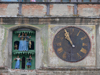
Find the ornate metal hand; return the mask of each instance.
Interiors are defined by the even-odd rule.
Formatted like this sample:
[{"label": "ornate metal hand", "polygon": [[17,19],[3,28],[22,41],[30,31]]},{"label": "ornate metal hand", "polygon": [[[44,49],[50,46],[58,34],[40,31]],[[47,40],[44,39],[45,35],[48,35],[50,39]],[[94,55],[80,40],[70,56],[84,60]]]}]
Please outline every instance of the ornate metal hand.
[{"label": "ornate metal hand", "polygon": [[68,30],[64,29],[65,33],[64,36],[65,34],[65,39],[66,39],[71,43],[72,47],[75,47],[75,45],[73,45],[73,43],[71,39],[70,40],[69,32],[66,31]]}]

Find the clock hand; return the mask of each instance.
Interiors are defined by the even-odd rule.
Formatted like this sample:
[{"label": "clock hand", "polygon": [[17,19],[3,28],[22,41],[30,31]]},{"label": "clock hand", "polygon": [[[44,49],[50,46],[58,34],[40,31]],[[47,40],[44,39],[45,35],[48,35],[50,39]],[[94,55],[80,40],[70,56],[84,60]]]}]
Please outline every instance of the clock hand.
[{"label": "clock hand", "polygon": [[68,33],[66,29],[64,29],[65,33],[64,36],[65,34],[65,39],[66,39],[71,43],[72,47],[75,47],[75,45],[73,45],[73,43],[69,36],[69,31]]}]

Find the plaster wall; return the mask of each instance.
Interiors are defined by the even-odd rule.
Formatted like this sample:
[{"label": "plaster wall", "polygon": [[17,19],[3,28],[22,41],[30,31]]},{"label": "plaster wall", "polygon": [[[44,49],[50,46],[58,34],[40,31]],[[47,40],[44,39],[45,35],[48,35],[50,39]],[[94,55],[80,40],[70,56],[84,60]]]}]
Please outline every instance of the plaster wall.
[{"label": "plaster wall", "polygon": [[[49,47],[48,51],[49,61],[49,65],[47,66],[52,67],[54,67],[61,68],[59,67],[63,68],[61,67],[66,68],[70,66],[73,67],[73,66],[76,67],[80,67],[78,66],[83,67],[91,67],[89,68],[94,67],[96,67],[96,42],[95,38],[96,40],[95,31],[95,26],[93,26],[89,25],[89,26],[84,25],[78,26],[80,25],[75,26],[78,27],[85,30],[88,34],[90,38],[91,42],[91,49],[88,55],[87,56],[87,57],[80,61],[72,63],[71,62],[63,61],[62,59],[58,58],[58,57],[55,53],[54,49],[53,48],[53,41],[54,37],[59,30],[65,27],[69,26],[73,26],[75,25],[49,25],[48,29],[49,31]],[[60,37],[59,40],[61,39]]]},{"label": "plaster wall", "polygon": [[46,5],[44,4],[23,4],[22,7],[22,15],[25,16],[31,16],[29,17],[36,16],[45,16],[46,14]]},{"label": "plaster wall", "polygon": [[[1,70],[1,73],[7,75],[7,74],[10,75],[25,75],[23,74],[30,75],[37,75],[35,74],[42,75],[40,74],[44,75],[48,75],[50,74],[57,75],[55,74],[62,75],[82,75],[87,74],[85,75],[91,74],[91,75],[95,74],[99,74],[99,70],[100,66],[99,64],[100,60],[99,59],[100,55],[99,48],[99,44],[100,44],[98,40],[99,40],[99,28],[100,26],[98,25],[83,25],[77,24],[79,25],[74,25],[72,26],[77,26],[82,28],[87,31],[88,34],[89,32],[89,35],[92,41],[92,45],[95,45],[91,47],[93,48],[92,49],[91,51],[87,57],[88,58],[86,58],[80,62],[73,64],[66,62],[65,62],[58,58],[52,50],[53,50],[51,46],[52,46],[52,38],[55,34],[57,31],[58,30],[62,28],[63,27],[69,26],[68,24],[66,25],[59,24],[53,25],[55,24],[51,25],[29,25],[25,24],[27,25],[1,25],[0,28],[1,28],[0,30],[4,30],[3,29],[6,31],[3,31],[3,35],[6,35],[4,36],[1,35],[3,39],[1,39],[1,43],[3,43],[1,47],[1,49],[4,48],[3,51],[4,49],[3,53],[2,50],[0,51],[2,55],[0,59],[2,60],[0,60],[1,64],[2,62],[4,63],[0,65],[3,67],[5,67],[5,70],[6,68],[8,72],[6,74],[5,72]],[[26,27],[30,28],[35,27],[39,27],[39,31],[37,31],[36,41],[37,40],[38,40],[36,44],[37,44],[36,59],[37,59],[36,62],[37,63],[36,66],[36,70],[17,70],[11,69],[11,52],[12,54],[11,49],[12,45],[11,43],[12,37],[11,39],[12,34],[11,36],[13,30],[17,28],[21,28],[19,27]],[[94,39],[92,39],[92,34],[94,35]],[[69,71],[63,71],[65,70],[71,70]],[[76,70],[80,70],[78,71],[76,71]],[[96,44],[97,41],[97,46]],[[98,71],[93,71],[96,70]],[[96,31],[96,35],[95,33]],[[74,72],[73,70],[74,70],[75,70]],[[42,70],[39,70],[40,69]]]},{"label": "plaster wall", "polygon": [[[55,34],[55,31],[56,33],[58,28],[58,30],[64,27],[68,26],[70,25],[62,25],[64,26],[60,25],[58,26],[56,25],[40,25],[41,30],[38,32],[37,30],[37,34],[36,39],[37,40],[36,45],[36,64],[37,62],[36,68],[47,67],[47,68],[50,67],[54,67],[58,68],[62,67],[66,68],[70,66],[72,67],[73,66],[79,67],[77,66],[84,67],[91,67],[89,68],[93,67],[96,68],[97,64],[96,62],[100,60],[96,60],[96,51],[99,51],[95,49],[99,49],[97,48],[96,47],[96,36],[95,32],[96,30],[95,26],[77,26],[84,29],[85,30],[86,30],[90,37],[92,41],[92,47],[90,52],[88,56],[83,60],[74,64],[75,63],[71,63],[65,62],[58,58],[55,54],[52,47],[53,38]],[[3,52],[3,54],[0,61],[1,61],[1,64],[3,60],[3,62],[2,66],[5,66],[3,67],[8,66],[10,69],[11,67],[11,63],[12,59],[11,61],[12,53],[12,42],[11,44],[12,40],[11,42],[12,37],[10,36],[12,36],[11,33],[12,35],[11,29],[10,31],[8,27],[7,30],[7,31],[4,35],[4,31],[3,34],[4,36],[5,34],[5,39],[3,35],[3,37],[1,40],[1,42],[3,46],[0,46],[2,50],[2,48],[4,48],[3,50],[5,51],[1,51],[1,55]],[[30,27],[28,26],[32,27],[29,25],[25,26],[26,27]],[[40,61],[38,60],[39,58],[40,60]],[[21,26],[24,27],[23,25]],[[16,25],[15,28],[17,27]],[[6,28],[4,28],[5,29],[6,31]],[[100,52],[97,52],[97,54],[98,53]],[[19,25],[18,27],[20,27]],[[6,41],[3,41],[4,40]],[[7,62],[8,61],[10,62]]]},{"label": "plaster wall", "polygon": [[99,17],[100,15],[100,7],[99,9],[100,5],[98,4],[81,4],[83,5],[79,4],[78,7],[77,12],[78,10],[78,14],[79,16],[90,17]]},{"label": "plaster wall", "polygon": [[5,36],[6,32],[4,27],[0,26],[0,34],[1,32],[0,37],[0,60],[1,58],[0,62],[1,64],[0,65],[2,68],[4,64],[5,65],[4,63],[6,59],[6,53],[5,48],[7,47],[5,43],[4,44],[6,37]]},{"label": "plaster wall", "polygon": [[[99,22],[100,24],[100,19],[88,18],[79,18],[82,17],[99,17],[100,13],[99,14],[100,8],[99,10],[100,5],[98,4],[78,4],[78,9],[77,9],[79,17],[73,17],[74,7],[74,5],[72,4],[50,4],[50,15],[51,17],[45,18],[46,12],[47,11],[46,6],[45,4],[23,4],[22,7],[22,17],[21,18],[17,17],[19,4],[0,4],[0,17],[4,17],[2,18],[0,18],[0,74],[3,75],[99,75],[100,73],[100,41],[99,43],[100,37],[100,27]],[[72,25],[81,27],[83,25],[88,26],[84,29],[84,27],[82,28],[85,30],[89,31],[87,27],[90,25],[94,27],[95,25],[95,27],[91,32],[94,33],[95,37],[94,39],[90,39],[93,41],[94,48],[93,46],[92,50],[86,59],[85,59],[80,62],[73,64],[67,63],[58,58],[53,51],[53,50],[51,47],[52,38],[54,35],[56,31],[57,27],[59,29],[63,27],[65,27],[61,25],[69,26],[67,25]],[[9,28],[15,26],[15,28],[17,27],[26,27],[31,28],[31,26],[39,27],[41,29],[35,33],[37,33],[36,40],[37,40],[36,44],[37,46],[36,59],[36,69],[34,70],[15,70],[11,69],[12,55],[12,37],[12,31],[15,29],[10,30]],[[56,25],[58,26],[54,28],[54,31],[52,31],[49,25],[52,25],[53,27]],[[90,33],[90,37],[92,38],[92,34]],[[42,16],[42,18],[40,18],[38,17]],[[33,18],[28,18],[28,17],[32,17]],[[34,15],[35,17],[35,18],[33,17]],[[53,15],[53,18],[50,18],[52,17]],[[73,18],[68,18],[71,17]],[[25,19],[24,17],[25,15]],[[36,18],[37,16],[38,18]],[[52,33],[53,35],[51,35]],[[65,17],[67,18],[64,18]],[[51,31],[51,34],[50,33]]]},{"label": "plaster wall", "polygon": [[74,4],[52,4],[54,5],[50,5],[50,15],[53,16],[73,16],[73,14]]},{"label": "plaster wall", "polygon": [[0,16],[2,17],[6,16],[7,18],[7,16],[11,17],[12,16],[16,17],[18,13],[18,10],[19,4],[0,4]]},{"label": "plaster wall", "polygon": [[[46,14],[48,9],[47,8],[46,4],[22,4],[22,6],[21,10],[22,14],[21,15],[25,17],[30,17],[34,16],[32,17],[38,17],[36,16],[41,17],[47,16]],[[74,13],[74,8],[74,4],[50,4],[50,12],[49,16],[62,16],[66,17],[64,16],[68,17],[72,17],[75,16]],[[100,5],[98,4],[78,4],[77,7],[77,9],[76,8],[75,11],[76,9],[78,13],[77,12],[77,16],[84,17],[82,16],[87,17],[99,17],[100,15],[100,8],[99,10]],[[3,17],[17,17],[19,10],[19,4],[0,4],[0,16]]]}]

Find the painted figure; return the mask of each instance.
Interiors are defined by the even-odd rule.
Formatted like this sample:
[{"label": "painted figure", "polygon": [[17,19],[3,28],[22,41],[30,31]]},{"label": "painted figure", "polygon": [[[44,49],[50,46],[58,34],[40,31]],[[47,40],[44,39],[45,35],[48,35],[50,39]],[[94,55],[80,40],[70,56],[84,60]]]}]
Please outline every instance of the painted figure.
[{"label": "painted figure", "polygon": [[25,33],[24,45],[25,46],[24,49],[26,51],[28,51],[29,42],[29,38],[31,38],[31,36],[27,36],[27,33]]},{"label": "painted figure", "polygon": [[17,58],[13,59],[16,60],[15,69],[19,69],[20,67],[20,62],[21,60],[18,55]]},{"label": "painted figure", "polygon": [[16,49],[18,49],[18,45],[16,44],[15,43],[14,49],[18,50]]},{"label": "painted figure", "polygon": [[20,38],[19,45],[19,49],[17,50],[22,51],[25,49],[24,37],[24,33],[23,32],[21,37],[19,33],[18,37]]},{"label": "painted figure", "polygon": [[29,43],[29,47],[30,49],[32,44],[30,39]]},{"label": "painted figure", "polygon": [[31,62],[32,58],[30,54],[29,58],[27,58],[27,62],[28,61],[26,65],[27,65],[27,68],[30,68],[31,66]]}]

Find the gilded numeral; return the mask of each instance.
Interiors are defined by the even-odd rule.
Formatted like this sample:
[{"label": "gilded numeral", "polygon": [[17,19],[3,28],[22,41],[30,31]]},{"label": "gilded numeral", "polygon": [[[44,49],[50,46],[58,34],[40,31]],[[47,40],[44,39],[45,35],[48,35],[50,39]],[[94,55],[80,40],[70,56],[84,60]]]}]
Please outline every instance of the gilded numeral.
[{"label": "gilded numeral", "polygon": [[82,42],[82,46],[87,46],[87,44],[83,43]]},{"label": "gilded numeral", "polygon": [[72,32],[70,33],[71,35],[74,31],[74,29],[71,29]]},{"label": "gilded numeral", "polygon": [[81,31],[79,31],[77,35],[78,37]]},{"label": "gilded numeral", "polygon": [[78,52],[77,54],[80,59],[82,58],[80,54]]},{"label": "gilded numeral", "polygon": [[62,40],[63,40],[63,37],[59,38]]},{"label": "gilded numeral", "polygon": [[58,45],[56,46],[61,46],[61,42],[56,44]]},{"label": "gilded numeral", "polygon": [[62,47],[61,47],[57,49],[57,52],[60,53],[63,51]]},{"label": "gilded numeral", "polygon": [[85,54],[87,53],[87,50],[83,48],[81,50],[79,50]]},{"label": "gilded numeral", "polygon": [[74,32],[74,29],[72,29],[72,32]]},{"label": "gilded numeral", "polygon": [[85,36],[80,39],[83,40],[88,37]]},{"label": "gilded numeral", "polygon": [[59,38],[59,36],[56,37]]},{"label": "gilded numeral", "polygon": [[63,59],[66,59],[66,52],[64,52],[63,56],[62,54]]}]

